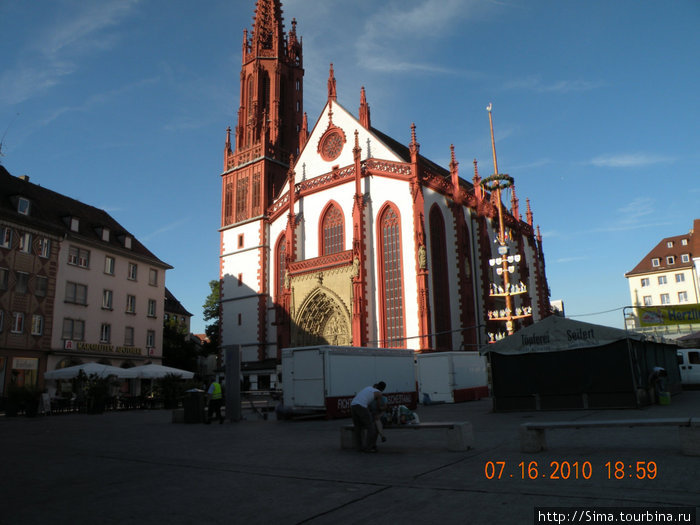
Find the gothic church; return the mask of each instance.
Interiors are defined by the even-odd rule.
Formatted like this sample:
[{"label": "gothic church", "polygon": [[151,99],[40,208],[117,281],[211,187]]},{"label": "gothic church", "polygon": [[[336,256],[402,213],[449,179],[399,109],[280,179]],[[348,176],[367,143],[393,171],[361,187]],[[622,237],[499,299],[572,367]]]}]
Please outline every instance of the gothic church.
[{"label": "gothic church", "polygon": [[220,241],[221,345],[241,345],[243,374],[251,380],[251,388],[275,388],[282,347],[322,344],[411,348],[418,352],[476,349],[503,334],[505,318],[511,330],[548,316],[550,311],[541,235],[535,232],[529,200],[523,221],[513,185],[509,210],[501,202],[501,192],[492,184],[483,184],[475,162],[471,182],[460,177],[454,153],[447,169],[421,156],[415,125],[407,126],[407,146],[372,127],[365,89],[360,90],[357,115],[338,102],[334,69],[330,65],[326,104],[311,131],[303,107],[303,49],[294,18],[288,33],[284,32],[281,0],[257,0],[252,33],[244,29],[237,126],[227,130],[223,166]]}]

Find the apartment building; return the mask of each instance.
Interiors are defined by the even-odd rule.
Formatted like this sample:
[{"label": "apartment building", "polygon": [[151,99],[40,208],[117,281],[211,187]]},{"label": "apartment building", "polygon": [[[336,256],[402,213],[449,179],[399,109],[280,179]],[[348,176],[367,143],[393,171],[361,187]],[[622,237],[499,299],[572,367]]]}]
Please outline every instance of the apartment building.
[{"label": "apartment building", "polygon": [[164,316],[165,272],[172,267],[159,259],[113,218],[104,211],[30,182],[28,177],[15,177],[0,165],[0,326],[0,394],[4,394],[9,385],[43,387],[43,372],[61,367],[94,361],[117,366],[128,367],[148,361],[160,362],[162,355],[162,329]]}]

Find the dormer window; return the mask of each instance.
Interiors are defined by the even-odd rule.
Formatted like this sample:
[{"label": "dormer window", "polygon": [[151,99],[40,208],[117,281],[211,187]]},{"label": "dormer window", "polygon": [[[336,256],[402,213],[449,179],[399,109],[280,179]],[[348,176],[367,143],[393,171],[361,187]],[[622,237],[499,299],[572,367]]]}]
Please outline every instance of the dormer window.
[{"label": "dormer window", "polygon": [[79,218],[75,217],[71,217],[70,220],[70,227],[71,231],[78,232],[79,230]]},{"label": "dormer window", "polygon": [[110,230],[107,228],[102,228],[101,235],[102,241],[107,242],[109,242],[110,234]]},{"label": "dormer window", "polygon": [[675,264],[675,257],[673,256],[667,256],[666,259],[668,265],[672,265]]},{"label": "dormer window", "polygon": [[28,199],[21,197],[18,200],[18,210],[17,208],[18,213],[25,215],[29,215],[30,203]]},{"label": "dormer window", "polygon": [[668,240],[667,245],[668,248],[672,248],[674,244],[673,241],[669,241]]},{"label": "dormer window", "polygon": [[682,238],[681,243],[683,246],[687,246],[688,245],[688,241],[687,239],[683,239]]},{"label": "dormer window", "polygon": [[660,265],[660,259],[658,258],[653,258],[651,262],[653,267],[659,267]]},{"label": "dormer window", "polygon": [[132,247],[132,238],[129,236],[125,236],[124,241],[124,245],[126,249],[131,249]]},{"label": "dormer window", "polygon": [[681,261],[684,263],[688,263],[690,260],[689,254],[682,254],[681,257]]}]

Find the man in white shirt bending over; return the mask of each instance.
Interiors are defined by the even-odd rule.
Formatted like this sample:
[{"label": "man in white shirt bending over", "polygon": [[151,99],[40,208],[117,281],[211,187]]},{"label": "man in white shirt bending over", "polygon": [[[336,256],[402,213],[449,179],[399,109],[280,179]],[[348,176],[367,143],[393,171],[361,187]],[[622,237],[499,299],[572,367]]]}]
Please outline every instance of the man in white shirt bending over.
[{"label": "man in white shirt bending over", "polygon": [[[381,381],[379,383],[364,388],[358,392],[351,402],[351,413],[354,427],[353,432],[353,438],[355,446],[361,451],[368,452],[377,452],[376,444],[377,434],[377,429],[368,407],[372,401],[381,399],[382,394],[386,387],[385,382]],[[362,434],[365,429],[367,434],[365,445],[362,445]]]}]

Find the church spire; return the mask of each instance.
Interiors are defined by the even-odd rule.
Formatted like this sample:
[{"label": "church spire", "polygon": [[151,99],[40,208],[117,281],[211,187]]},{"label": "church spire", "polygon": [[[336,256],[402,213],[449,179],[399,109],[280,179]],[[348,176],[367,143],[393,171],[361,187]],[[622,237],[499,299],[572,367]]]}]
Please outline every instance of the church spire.
[{"label": "church spire", "polygon": [[331,63],[330,68],[328,82],[328,101],[337,101],[336,84],[336,80],[334,74],[333,63]]},{"label": "church spire", "polygon": [[254,26],[252,38],[252,50],[257,55],[284,56],[283,50],[284,36],[282,22],[282,8],[280,0],[257,0],[254,18]]},{"label": "church spire", "polygon": [[366,95],[364,86],[362,86],[361,91],[361,96],[359,112],[359,119],[362,126],[367,129],[370,129],[370,109],[366,99]]}]

